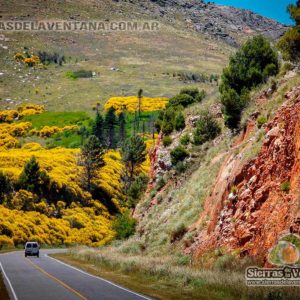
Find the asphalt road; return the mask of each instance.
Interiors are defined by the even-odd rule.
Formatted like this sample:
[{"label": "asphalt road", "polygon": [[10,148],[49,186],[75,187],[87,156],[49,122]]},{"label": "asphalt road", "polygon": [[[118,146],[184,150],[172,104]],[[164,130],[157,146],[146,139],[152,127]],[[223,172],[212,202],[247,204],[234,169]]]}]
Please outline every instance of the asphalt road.
[{"label": "asphalt road", "polygon": [[25,258],[24,252],[13,252],[0,255],[0,268],[3,274],[4,280],[12,300],[98,300],[144,300],[149,298],[134,292],[101,278],[92,275],[47,256],[47,254],[60,252],[64,250],[40,250],[40,258],[32,257]]}]

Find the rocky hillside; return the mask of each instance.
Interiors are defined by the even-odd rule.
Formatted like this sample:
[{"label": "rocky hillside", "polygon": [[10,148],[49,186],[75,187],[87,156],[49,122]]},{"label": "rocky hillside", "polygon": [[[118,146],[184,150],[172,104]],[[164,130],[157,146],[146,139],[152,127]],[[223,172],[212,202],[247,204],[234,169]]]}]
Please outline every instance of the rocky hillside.
[{"label": "rocky hillside", "polygon": [[198,222],[202,222],[208,214],[210,218],[206,228],[198,233],[194,243],[188,250],[198,255],[213,249],[224,247],[230,251],[239,249],[241,256],[249,255],[262,257],[266,258],[268,252],[277,241],[280,236],[286,233],[300,233],[299,188],[299,131],[300,121],[299,117],[300,107],[300,86],[296,86],[285,94],[285,101],[275,116],[265,127],[263,133],[263,143],[260,151],[254,158],[244,163],[242,158],[249,147],[253,147],[252,143],[259,137],[255,133],[256,124],[254,120],[250,119],[244,135],[235,147],[245,142],[238,153],[234,152],[228,155],[221,167],[212,191],[204,204],[204,210]]},{"label": "rocky hillside", "polygon": [[[245,9],[239,9],[232,7],[217,5],[211,2],[207,3],[203,1],[195,0],[190,1],[186,0],[149,0],[154,4],[149,6],[149,1],[142,2],[138,1],[129,1],[140,5],[146,14],[161,19],[170,23],[175,23],[178,19],[182,20],[187,27],[211,37],[222,40],[232,46],[237,47],[242,36],[257,33],[261,33],[270,38],[276,40],[287,30],[287,27],[275,21],[262,16]],[[126,0],[122,2],[128,2]]]},{"label": "rocky hillside", "polygon": [[[172,134],[172,144],[166,147],[162,145],[161,138],[151,153],[152,163],[152,180],[149,188],[149,192],[137,207],[135,215],[139,220],[137,239],[144,243],[149,253],[156,253],[156,251],[182,251],[198,263],[201,262],[208,266],[218,258],[217,249],[221,254],[229,253],[243,257],[254,257],[266,263],[269,251],[283,234],[300,232],[299,197],[299,172],[300,78],[296,73],[290,72],[285,77],[265,86],[255,95],[252,107],[248,109],[248,117],[243,131],[235,138],[226,131],[214,141],[199,148],[190,146],[189,168],[182,175],[171,168],[170,151],[179,145],[182,137],[191,133],[197,119],[198,108],[194,107],[187,111],[187,127],[181,132]],[[221,121],[222,115],[217,104],[203,103]],[[267,116],[269,122],[258,126],[260,116]],[[165,185],[159,184],[161,178],[165,178]]]}]

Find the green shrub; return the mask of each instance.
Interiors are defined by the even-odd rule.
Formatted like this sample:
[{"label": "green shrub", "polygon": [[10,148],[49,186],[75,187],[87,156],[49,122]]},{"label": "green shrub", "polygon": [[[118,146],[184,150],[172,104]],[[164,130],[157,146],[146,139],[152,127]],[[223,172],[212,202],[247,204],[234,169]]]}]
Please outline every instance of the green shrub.
[{"label": "green shrub", "polygon": [[185,160],[189,155],[188,151],[183,148],[182,146],[178,146],[170,152],[172,165],[175,166],[178,162],[182,161],[181,162]]},{"label": "green shrub", "polygon": [[218,124],[211,114],[207,111],[203,111],[200,117],[193,135],[194,144],[196,145],[200,145],[206,142],[215,138],[216,136],[220,134],[221,130]]},{"label": "green shrub", "polygon": [[235,195],[238,193],[238,189],[236,185],[234,185],[230,188],[230,192]]},{"label": "green shrub", "polygon": [[163,139],[163,143],[164,147],[167,147],[171,145],[172,143],[172,138],[169,136],[164,136]]},{"label": "green shrub", "polygon": [[197,88],[185,88],[180,91],[180,95],[185,94],[183,95],[188,95],[195,99],[199,93],[199,89]]},{"label": "green shrub", "polygon": [[89,71],[81,69],[82,70],[76,71],[70,71],[66,72],[66,77],[70,79],[87,78],[91,78],[93,76],[93,72],[91,71]]},{"label": "green shrub", "polygon": [[286,181],[282,183],[281,186],[281,190],[286,193],[289,193],[290,189],[290,182]]},{"label": "green shrub", "polygon": [[190,138],[188,134],[184,134],[180,139],[180,142],[181,144],[186,146],[187,145],[190,143]]},{"label": "green shrub", "polygon": [[280,71],[280,75],[283,76],[288,72],[292,70],[293,70],[294,67],[292,63],[288,62],[285,62],[284,65],[283,63]]},{"label": "green shrub", "polygon": [[125,239],[129,237],[135,233],[136,221],[135,219],[134,219],[129,216],[129,212],[127,212],[121,215],[117,215],[113,223],[113,228],[116,232],[116,238],[119,239]]},{"label": "green shrub", "polygon": [[175,170],[177,175],[181,174],[185,172],[187,168],[187,164],[181,161],[179,161],[175,166]]},{"label": "green shrub", "polygon": [[130,186],[127,192],[128,199],[128,203],[129,207],[135,207],[137,203],[141,197],[144,191],[146,190],[149,179],[146,175],[145,175],[142,174],[135,178],[135,179]]},{"label": "green shrub", "polygon": [[155,127],[159,130],[160,130],[166,135],[168,135],[172,133],[174,129],[179,130],[184,128],[185,127],[185,123],[184,116],[182,112],[183,108],[182,106],[175,106],[177,107],[170,106],[161,113],[159,114],[158,119],[156,122]]},{"label": "green shrub", "polygon": [[182,105],[180,106],[186,107],[191,104],[195,102],[194,98],[191,96],[187,94],[179,94],[170,99],[167,106],[169,107],[171,106],[175,107],[178,106]]},{"label": "green shrub", "polygon": [[203,90],[196,96],[195,101],[198,102],[202,102],[202,101],[206,96],[206,92]]},{"label": "green shrub", "polygon": [[177,253],[176,262],[177,264],[181,266],[187,265],[189,264],[191,260],[190,256],[181,254],[180,252],[178,255]]},{"label": "green shrub", "polygon": [[265,116],[261,116],[257,118],[257,127],[260,128],[267,122],[267,118]]},{"label": "green shrub", "polygon": [[185,118],[182,112],[179,112],[176,117],[175,119],[175,123],[174,126],[177,131],[181,130],[185,128]]}]

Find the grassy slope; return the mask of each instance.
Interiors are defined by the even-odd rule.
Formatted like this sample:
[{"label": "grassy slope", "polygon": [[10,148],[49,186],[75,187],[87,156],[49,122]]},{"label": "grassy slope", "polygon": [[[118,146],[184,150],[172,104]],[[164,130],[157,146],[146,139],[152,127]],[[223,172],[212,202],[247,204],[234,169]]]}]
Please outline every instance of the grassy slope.
[{"label": "grassy slope", "polygon": [[[189,31],[178,23],[176,28],[163,24],[159,33],[63,33],[6,33],[5,35],[9,40],[2,43],[9,48],[0,50],[1,72],[5,73],[0,78],[0,108],[13,107],[17,103],[27,102],[42,103],[50,110],[90,111],[96,102],[104,103],[110,96],[123,95],[135,95],[139,88],[144,88],[145,95],[156,96],[172,96],[181,88],[188,85],[177,78],[173,78],[173,73],[181,71],[210,74],[215,73],[219,74],[226,63],[230,51],[229,47],[201,35]],[[56,19],[67,19],[71,16],[80,13],[80,19],[112,20],[134,18],[141,19],[150,18],[139,11],[133,13],[129,4],[122,3],[122,6],[110,1],[110,6],[106,6],[107,1],[101,1],[96,10],[92,1],[81,2],[77,1],[57,3],[57,7],[50,6],[50,1],[45,1],[37,6],[33,1],[12,1],[1,5],[1,14],[4,20],[14,16],[38,15],[40,19],[46,19],[55,16]],[[68,62],[62,68],[52,65],[46,70],[33,70],[17,64],[13,59],[14,53],[18,51],[23,51],[24,46],[28,47],[30,53],[40,50],[63,53],[67,58]],[[66,72],[70,70],[77,70],[82,68],[97,72],[97,78],[72,80],[66,77]],[[206,89],[210,92],[216,89],[215,85],[207,84],[192,84]],[[121,71],[111,71],[110,67],[116,67]]]}]

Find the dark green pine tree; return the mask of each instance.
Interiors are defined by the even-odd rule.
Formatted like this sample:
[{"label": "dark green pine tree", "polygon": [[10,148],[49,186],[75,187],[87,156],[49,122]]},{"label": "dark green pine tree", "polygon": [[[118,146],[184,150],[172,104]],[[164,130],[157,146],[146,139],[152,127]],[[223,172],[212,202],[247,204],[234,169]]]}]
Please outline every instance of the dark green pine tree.
[{"label": "dark green pine tree", "polygon": [[106,137],[105,136],[106,143],[105,143],[107,148],[110,149],[115,149],[116,147],[115,127],[117,124],[117,118],[115,112],[115,110],[112,106],[107,112],[105,116],[105,121],[104,125],[105,129],[105,133]]},{"label": "dark green pine tree", "polygon": [[13,188],[8,176],[1,171],[0,172],[0,203],[1,205],[13,190]]},{"label": "dark green pine tree", "polygon": [[145,161],[147,152],[146,149],[146,145],[144,141],[140,136],[136,135],[126,140],[125,144],[122,149],[122,159],[125,164],[126,172],[126,178],[130,185],[133,180],[137,169],[144,161]]},{"label": "dark green pine tree", "polygon": [[104,144],[103,137],[104,121],[102,116],[97,109],[95,121],[92,128],[92,134],[96,136],[99,140],[102,145]]},{"label": "dark green pine tree", "polygon": [[32,156],[30,160],[26,163],[22,172],[20,175],[17,186],[18,185],[21,189],[24,189],[37,194],[41,196],[47,191],[47,186],[49,185],[50,179],[46,173],[46,172],[40,170],[40,166],[35,156]]},{"label": "dark green pine tree", "polygon": [[137,110],[138,115],[136,117],[135,115],[136,127],[137,133],[139,132],[140,128],[140,124],[141,112],[142,100],[143,94],[143,90],[141,89],[139,89],[137,99],[138,97],[138,112]]},{"label": "dark green pine tree", "polygon": [[87,191],[91,192],[92,190],[92,182],[95,177],[97,172],[104,164],[103,155],[104,157],[104,150],[101,145],[99,139],[95,136],[93,135],[89,137],[84,145],[81,149],[81,151],[79,165],[83,166],[83,172],[82,176],[83,176],[82,180],[84,185],[87,190]]},{"label": "dark green pine tree", "polygon": [[126,137],[126,120],[125,115],[122,111],[119,115],[118,119],[119,129],[119,144],[122,148],[123,147]]}]

